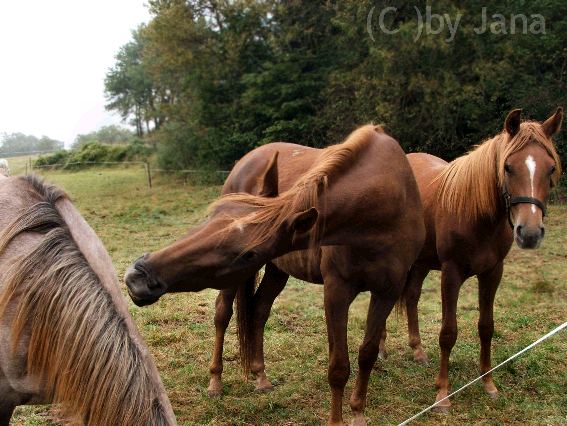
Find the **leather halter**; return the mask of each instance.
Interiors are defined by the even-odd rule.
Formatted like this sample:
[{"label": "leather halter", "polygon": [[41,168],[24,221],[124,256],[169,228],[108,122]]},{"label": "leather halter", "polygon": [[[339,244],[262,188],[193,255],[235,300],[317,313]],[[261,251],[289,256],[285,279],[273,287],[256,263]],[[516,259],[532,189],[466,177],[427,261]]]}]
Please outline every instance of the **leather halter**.
[{"label": "leather halter", "polygon": [[521,196],[511,196],[505,184],[502,191],[505,203],[508,221],[513,230],[514,226],[511,219],[511,210],[512,206],[519,204],[531,204],[539,207],[542,212],[542,217],[546,217],[546,207],[544,203],[538,199],[533,197]]}]

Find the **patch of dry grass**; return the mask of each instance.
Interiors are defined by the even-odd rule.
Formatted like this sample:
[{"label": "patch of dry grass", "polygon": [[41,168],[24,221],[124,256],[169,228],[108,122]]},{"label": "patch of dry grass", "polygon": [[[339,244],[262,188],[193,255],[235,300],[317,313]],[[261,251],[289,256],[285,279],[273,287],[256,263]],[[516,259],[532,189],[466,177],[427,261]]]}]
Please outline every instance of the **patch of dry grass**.
[{"label": "patch of dry grass", "polygon": [[[266,328],[266,361],[269,377],[278,384],[273,393],[259,394],[253,392],[253,383],[244,381],[239,367],[234,324],[230,326],[225,348],[224,396],[217,399],[207,398],[208,370],[214,335],[213,323],[215,291],[165,296],[155,305],[139,309],[130,303],[130,310],[154,356],[181,425],[304,425],[323,424],[329,410],[329,391],[326,378],[327,358],[327,338],[322,306],[322,288],[292,279],[275,304]],[[78,172],[49,172],[45,177],[68,190],[85,217],[101,237],[113,258],[121,276],[130,262],[144,252],[154,250],[172,242],[203,217],[206,207],[219,193],[220,187],[189,186],[171,177],[158,177],[152,190],[147,188],[143,172],[137,169],[117,170],[92,170]],[[493,342],[493,364],[502,361],[567,319],[567,207],[551,206],[543,247],[536,252],[513,249],[508,259],[495,307],[496,336]],[[479,383],[455,397],[450,415],[428,414],[415,423],[425,425],[448,424],[545,424],[554,425],[567,424],[567,336],[565,331],[495,373],[495,381],[502,394],[498,400],[489,399]],[[388,360],[378,363],[371,377],[367,415],[372,425],[396,424],[432,403],[435,397],[434,379],[438,368],[437,336],[441,317],[438,273],[431,273],[425,284],[420,306],[422,337],[431,361],[429,366],[416,365],[406,344],[405,319],[389,320]],[[476,281],[471,279],[462,288],[459,303],[459,338],[452,355],[450,378],[454,389],[477,376],[479,350],[476,323],[478,317]],[[357,348],[362,339],[369,296],[363,293],[351,306],[349,324],[349,341],[352,371],[356,371]],[[44,415],[46,407],[20,408],[14,421],[16,425],[49,425]],[[349,408],[345,400],[345,420],[350,419]],[[353,373],[346,390],[348,396],[353,384]]]}]

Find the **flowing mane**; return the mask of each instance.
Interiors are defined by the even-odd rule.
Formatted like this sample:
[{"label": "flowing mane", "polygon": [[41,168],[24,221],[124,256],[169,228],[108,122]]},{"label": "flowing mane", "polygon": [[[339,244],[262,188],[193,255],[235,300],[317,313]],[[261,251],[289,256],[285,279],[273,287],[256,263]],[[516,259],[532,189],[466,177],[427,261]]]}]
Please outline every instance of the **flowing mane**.
[{"label": "flowing mane", "polygon": [[[343,143],[328,147],[323,150],[316,164],[308,171],[288,190],[276,197],[264,197],[243,193],[227,194],[211,205],[209,212],[219,211],[226,202],[235,202],[254,207],[254,211],[243,217],[233,219],[233,225],[244,224],[257,224],[253,237],[244,251],[248,250],[265,242],[276,229],[294,214],[308,209],[312,207],[318,207],[320,195],[324,193],[331,179],[336,177],[356,160],[359,154],[364,150],[374,141],[377,134],[385,132],[381,126],[369,124],[358,128],[351,133]],[[311,232],[311,245],[316,242],[323,226],[321,219],[318,224]]]},{"label": "flowing mane", "polygon": [[[42,234],[41,240],[33,249],[13,262],[6,271],[4,290],[0,296],[0,317],[8,310],[12,328],[11,344],[14,349],[24,344],[27,349],[27,373],[45,387],[45,397],[56,403],[63,403],[66,410],[80,415],[85,424],[100,425],[167,425],[168,421],[149,379],[149,372],[144,360],[144,355],[129,333],[123,316],[117,311],[116,306],[73,239],[68,227],[55,205],[58,200],[66,196],[63,191],[43,183],[35,177],[23,177],[31,195],[39,201],[25,210],[0,234],[0,254],[4,252],[13,239],[24,232],[37,232]],[[29,339],[23,337],[29,329]]]},{"label": "flowing mane", "polygon": [[521,150],[529,143],[536,143],[543,147],[554,160],[556,164],[556,169],[551,179],[553,184],[557,183],[561,174],[561,164],[559,156],[552,142],[545,134],[540,123],[532,121],[522,123],[516,136],[511,139],[505,131],[475,147],[475,149],[451,162],[447,167],[438,177],[439,185],[437,194],[441,206],[448,211],[468,220],[475,220],[488,217],[495,217],[501,207],[502,190],[504,181],[504,168],[506,159],[511,155]]}]

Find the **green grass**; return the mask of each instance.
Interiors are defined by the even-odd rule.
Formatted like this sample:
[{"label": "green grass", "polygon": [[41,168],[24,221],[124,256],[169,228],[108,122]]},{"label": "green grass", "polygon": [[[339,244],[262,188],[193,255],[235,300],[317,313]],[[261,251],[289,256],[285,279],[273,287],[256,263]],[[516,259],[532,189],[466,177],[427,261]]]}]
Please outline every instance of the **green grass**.
[{"label": "green grass", "polygon": [[[327,358],[327,338],[322,306],[322,288],[292,279],[276,302],[266,328],[266,360],[268,376],[279,384],[271,394],[253,393],[253,383],[244,381],[239,366],[234,324],[230,325],[225,348],[225,396],[217,399],[207,398],[208,370],[214,339],[213,315],[216,291],[209,290],[196,294],[167,295],[154,305],[139,309],[129,302],[130,310],[154,355],[180,425],[310,425],[324,423],[328,412],[330,396],[326,378]],[[172,242],[201,220],[208,204],[218,195],[220,187],[192,186],[168,176],[157,176],[152,190],[147,187],[143,171],[133,168],[124,170],[109,169],[46,173],[46,178],[66,189],[84,216],[99,234],[112,256],[120,277],[132,260],[141,254],[164,246]],[[514,248],[508,258],[495,309],[496,336],[493,342],[493,365],[502,361],[567,319],[567,207],[551,206],[547,222],[545,243],[538,251],[524,251]],[[494,401],[485,394],[480,384],[471,386],[454,399],[450,415],[428,414],[414,424],[567,425],[567,333],[563,332],[495,373],[495,380],[502,397]],[[431,361],[429,366],[416,365],[406,344],[405,319],[389,320],[388,359],[377,364],[370,381],[367,414],[371,425],[396,424],[431,404],[435,397],[434,380],[438,366],[437,335],[441,319],[440,306],[439,273],[431,273],[425,284],[420,306],[422,337]],[[479,349],[476,325],[478,315],[476,282],[471,280],[462,287],[458,311],[459,337],[451,358],[450,380],[453,390],[477,376]],[[369,296],[363,293],[351,306],[349,322],[349,344],[353,374],[347,386],[344,409],[345,421],[351,419],[347,400],[353,385],[358,346],[362,339]],[[13,421],[18,425],[47,425],[46,407],[22,407]]]},{"label": "green grass", "polygon": [[17,175],[26,173],[30,168],[30,158],[33,162],[37,157],[37,155],[30,155],[26,156],[14,157],[7,158],[8,164],[9,162],[10,171],[12,175]]}]

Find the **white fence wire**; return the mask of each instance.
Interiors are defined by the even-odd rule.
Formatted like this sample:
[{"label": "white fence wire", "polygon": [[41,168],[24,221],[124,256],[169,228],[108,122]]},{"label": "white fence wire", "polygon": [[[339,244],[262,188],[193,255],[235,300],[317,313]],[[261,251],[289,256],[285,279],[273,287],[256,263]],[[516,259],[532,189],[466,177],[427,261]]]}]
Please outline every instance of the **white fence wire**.
[{"label": "white fence wire", "polygon": [[462,386],[461,387],[444,398],[427,407],[418,413],[402,422],[397,426],[404,426],[408,424],[440,404],[444,401],[450,398],[494,371],[531,349],[538,345],[567,327],[567,322],[564,323],[555,328],[534,342],[491,369],[478,377]]}]

